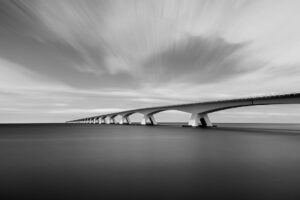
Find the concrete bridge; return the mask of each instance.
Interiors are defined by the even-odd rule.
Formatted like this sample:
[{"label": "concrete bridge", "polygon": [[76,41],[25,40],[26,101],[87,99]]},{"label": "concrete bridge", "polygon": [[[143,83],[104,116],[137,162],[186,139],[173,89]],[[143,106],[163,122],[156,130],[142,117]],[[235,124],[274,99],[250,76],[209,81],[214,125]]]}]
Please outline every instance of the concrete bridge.
[{"label": "concrete bridge", "polygon": [[114,119],[118,116],[122,116],[119,124],[131,124],[130,117],[132,114],[139,113],[143,115],[141,125],[156,125],[157,123],[155,120],[154,115],[160,112],[171,110],[175,110],[190,113],[191,117],[188,123],[188,125],[193,127],[200,126],[204,127],[209,126],[213,126],[211,122],[208,115],[210,113],[233,108],[249,106],[265,105],[282,104],[300,104],[300,93],[293,93],[295,94],[290,94],[267,96],[257,97],[226,100],[205,102],[186,104],[155,107],[137,109],[107,114],[80,119],[69,121],[66,123],[78,123],[101,124],[116,124],[116,120]]}]

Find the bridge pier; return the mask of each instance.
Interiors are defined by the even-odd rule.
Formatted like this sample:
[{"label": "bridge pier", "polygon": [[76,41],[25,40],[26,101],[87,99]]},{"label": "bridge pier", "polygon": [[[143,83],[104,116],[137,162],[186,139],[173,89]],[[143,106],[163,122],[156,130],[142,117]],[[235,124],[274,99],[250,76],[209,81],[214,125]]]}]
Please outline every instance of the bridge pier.
[{"label": "bridge pier", "polygon": [[115,120],[114,117],[107,116],[106,119],[106,124],[115,124]]},{"label": "bridge pier", "polygon": [[128,116],[121,116],[121,119],[119,124],[130,124],[131,123],[130,120]]},{"label": "bridge pier", "polygon": [[127,122],[127,124],[131,124],[131,120],[130,120],[129,116],[126,116],[125,118]]},{"label": "bridge pier", "polygon": [[188,125],[193,127],[197,127],[201,124],[202,127],[211,127],[212,125],[208,116],[207,113],[192,113],[192,115],[188,123]]},{"label": "bridge pier", "polygon": [[108,124],[110,124],[111,120],[110,117],[106,117],[105,119],[105,123]]},{"label": "bridge pier", "polygon": [[116,116],[114,116],[110,118],[111,120],[111,124],[116,124],[115,117]]},{"label": "bridge pier", "polygon": [[141,125],[156,125],[157,123],[153,115],[147,114],[146,113],[143,117],[142,122],[141,120]]}]

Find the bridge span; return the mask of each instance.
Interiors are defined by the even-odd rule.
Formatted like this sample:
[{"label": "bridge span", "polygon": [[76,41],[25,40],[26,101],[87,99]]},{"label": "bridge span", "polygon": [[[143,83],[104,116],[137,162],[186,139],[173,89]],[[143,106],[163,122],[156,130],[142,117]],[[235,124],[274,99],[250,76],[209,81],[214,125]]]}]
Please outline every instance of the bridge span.
[{"label": "bridge span", "polygon": [[154,115],[160,112],[171,110],[175,110],[190,113],[191,115],[188,125],[193,127],[202,126],[202,127],[213,126],[209,118],[208,114],[214,112],[233,108],[249,106],[265,105],[284,104],[300,104],[300,93],[289,94],[257,97],[225,100],[203,102],[186,104],[165,106],[144,108],[125,111],[106,114],[68,121],[67,123],[78,123],[101,124],[116,124],[116,120],[114,119],[118,116],[122,116],[119,124],[131,124],[130,115],[137,113],[143,114],[141,125],[156,125],[157,123],[155,120]]}]

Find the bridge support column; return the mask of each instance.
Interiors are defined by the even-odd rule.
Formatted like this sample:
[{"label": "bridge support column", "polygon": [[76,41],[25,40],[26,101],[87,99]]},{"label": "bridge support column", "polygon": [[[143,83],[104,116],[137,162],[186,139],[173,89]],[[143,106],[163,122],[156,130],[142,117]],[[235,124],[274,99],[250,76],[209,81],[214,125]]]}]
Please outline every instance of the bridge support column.
[{"label": "bridge support column", "polygon": [[96,120],[98,119],[94,118],[93,119],[93,124],[96,124]]},{"label": "bridge support column", "polygon": [[114,117],[112,117],[108,116],[107,118],[106,116],[106,124],[115,124],[115,120]]},{"label": "bridge support column", "polygon": [[129,117],[127,116],[122,116],[119,124],[130,124],[131,123]]},{"label": "bridge support column", "polygon": [[142,122],[141,120],[141,125],[156,125],[157,123],[153,115],[151,115],[145,114],[143,117]]},{"label": "bridge support column", "polygon": [[99,117],[98,122],[100,124],[104,123],[103,122],[103,121],[102,117]]},{"label": "bridge support column", "polygon": [[125,119],[127,122],[127,124],[131,124],[131,122],[129,116],[126,116]]},{"label": "bridge support column", "polygon": [[115,124],[116,123],[115,118],[116,117],[114,117],[109,118],[111,119],[111,124]]},{"label": "bridge support column", "polygon": [[111,118],[110,117],[106,117],[105,119],[105,123],[108,124],[112,123],[111,122]]},{"label": "bridge support column", "polygon": [[213,126],[209,118],[207,113],[203,114],[201,114],[200,119],[200,120],[202,127],[212,127]]},{"label": "bridge support column", "polygon": [[208,113],[193,113],[190,120],[189,121],[188,125],[193,126],[191,127],[196,127],[200,125],[200,123],[202,127],[208,127],[212,126],[212,123],[211,123],[207,114]]}]

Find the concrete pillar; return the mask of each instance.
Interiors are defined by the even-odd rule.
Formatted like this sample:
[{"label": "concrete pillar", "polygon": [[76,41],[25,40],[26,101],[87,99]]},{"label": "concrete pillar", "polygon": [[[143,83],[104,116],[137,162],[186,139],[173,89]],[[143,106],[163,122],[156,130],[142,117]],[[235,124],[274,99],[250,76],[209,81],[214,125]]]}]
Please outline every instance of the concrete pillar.
[{"label": "concrete pillar", "polygon": [[111,117],[110,116],[111,122],[111,124],[116,124],[115,117],[115,116]]},{"label": "concrete pillar", "polygon": [[114,117],[112,117],[108,116],[107,118],[106,116],[106,124],[115,124],[115,120]]},{"label": "concrete pillar", "polygon": [[211,123],[207,114],[208,113],[193,113],[188,123],[188,125],[193,126],[191,127],[196,127],[200,125],[200,123],[202,127],[212,126],[212,123]]},{"label": "concrete pillar", "polygon": [[103,121],[102,117],[99,117],[98,119],[98,123],[101,124],[102,124],[102,119]]},{"label": "concrete pillar", "polygon": [[190,126],[196,127],[199,126],[200,119],[200,115],[197,113],[192,113],[191,117],[188,123],[189,127]]},{"label": "concrete pillar", "polygon": [[108,115],[105,119],[105,123],[108,124],[110,124],[111,120],[109,116]]},{"label": "concrete pillar", "polygon": [[131,124],[131,121],[129,116],[126,116],[125,118],[128,124]]},{"label": "concrete pillar", "polygon": [[126,124],[126,121],[124,117],[122,115],[119,123],[120,124]]},{"label": "concrete pillar", "polygon": [[96,120],[98,119],[94,118],[93,119],[93,124],[96,124]]},{"label": "concrete pillar", "polygon": [[119,124],[130,124],[131,123],[130,120],[128,116],[121,116],[121,119]]},{"label": "concrete pillar", "polygon": [[207,114],[203,114],[200,116],[200,120],[202,127],[212,127],[213,126]]},{"label": "concrete pillar", "polygon": [[141,120],[141,125],[156,125],[157,123],[153,115],[149,114],[145,114],[143,117],[142,122]]}]

